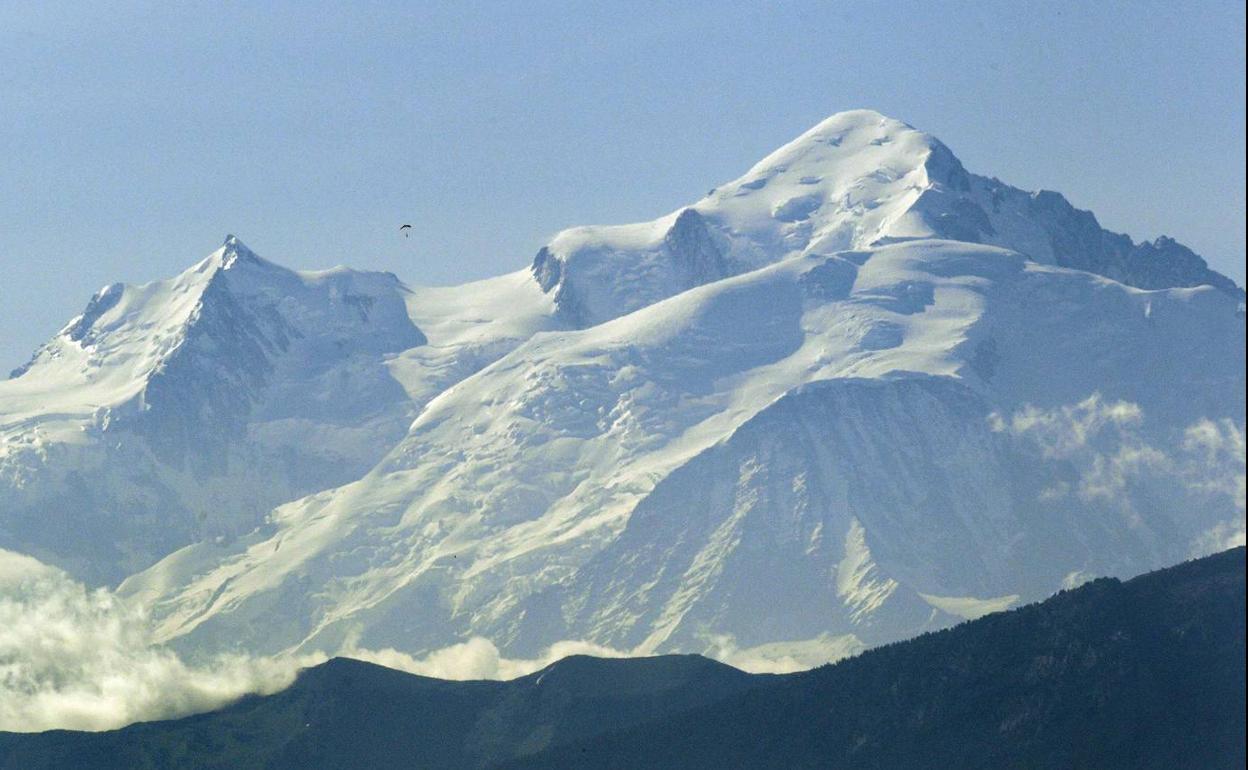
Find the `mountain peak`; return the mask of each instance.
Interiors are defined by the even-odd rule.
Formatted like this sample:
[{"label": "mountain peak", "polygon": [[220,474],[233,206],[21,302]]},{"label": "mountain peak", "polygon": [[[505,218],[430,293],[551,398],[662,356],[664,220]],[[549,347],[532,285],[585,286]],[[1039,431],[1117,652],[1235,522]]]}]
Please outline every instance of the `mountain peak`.
[{"label": "mountain peak", "polygon": [[[901,121],[872,110],[863,109],[835,113],[760,160],[740,179],[724,187],[731,188],[742,182],[747,185],[762,175],[784,172],[826,176],[828,172],[840,172],[838,176],[859,171],[867,173],[883,168],[920,165],[933,146],[940,144],[934,138]],[[849,169],[840,168],[848,162],[853,167]],[[864,155],[860,163],[854,159]]]},{"label": "mountain peak", "polygon": [[914,134],[931,140],[930,136],[922,133],[909,124],[870,109],[856,109],[832,114],[780,148],[772,155],[777,155],[791,148],[814,143],[827,143],[838,147],[847,139],[856,139],[865,144],[878,140],[892,139],[904,134]]},{"label": "mountain peak", "polygon": [[[175,277],[138,284],[111,283],[92,296],[84,311],[36,351],[28,363],[10,373],[13,380],[38,367],[46,373],[39,381],[78,384],[76,388],[64,387],[74,397],[58,407],[66,414],[75,414],[88,406],[120,404],[140,393],[151,379],[167,371],[174,357],[194,358],[203,340],[210,340],[202,360],[265,361],[256,365],[261,368],[296,341],[328,336],[338,341],[355,340],[354,350],[393,352],[424,342],[407,314],[399,282],[392,275],[340,269],[301,273],[263,259],[231,233],[215,251]],[[49,404],[30,403],[32,412],[47,411]],[[126,361],[126,366],[109,366],[112,359]]]},{"label": "mountain peak", "polygon": [[225,253],[237,256],[241,255],[247,257],[256,257],[255,253],[233,234],[229,234],[225,238],[221,247]]},{"label": "mountain peak", "polygon": [[907,132],[922,133],[909,124],[872,109],[863,108],[836,112],[821,120],[789,143],[787,146],[831,136],[855,134],[877,136]]},{"label": "mountain peak", "polygon": [[238,264],[246,264],[285,270],[287,269],[261,258],[245,244],[233,234],[228,234],[224,240],[222,246],[208,258],[222,269],[229,269]]},{"label": "mountain peak", "polygon": [[923,193],[936,185],[964,189],[966,174],[957,160],[940,142],[902,122],[867,109],[834,114],[755,164],[743,176],[711,190],[702,200],[651,222],[609,227],[580,227],[560,232],[535,258],[534,273],[544,291],[552,291],[563,315],[576,326],[592,325],[632,311],[688,288],[803,254],[834,252],[868,246],[888,236],[933,237],[933,229],[907,215]]},{"label": "mountain peak", "polygon": [[906,240],[937,239],[991,245],[1016,251],[1037,262],[1092,272],[1138,288],[1153,289],[1212,285],[1242,299],[1242,291],[1184,246],[1168,239],[1138,245],[1127,236],[1105,231],[1090,212],[1078,210],[1056,191],[1029,192],[968,172],[952,151],[935,137],[877,111],[864,109],[835,113],[759,161],[741,177],[713,189],[698,202],[650,222],[613,226],[578,227],[560,232],[534,259],[533,272],[543,290],[552,294],[563,316],[575,326],[591,325],[623,315],[697,285],[794,257],[858,249]]}]

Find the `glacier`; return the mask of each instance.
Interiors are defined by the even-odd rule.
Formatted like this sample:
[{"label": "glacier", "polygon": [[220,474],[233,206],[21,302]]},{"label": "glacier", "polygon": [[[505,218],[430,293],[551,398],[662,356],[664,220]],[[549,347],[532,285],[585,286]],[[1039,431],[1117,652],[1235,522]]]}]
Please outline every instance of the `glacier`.
[{"label": "glacier", "polygon": [[648,223],[564,230],[519,272],[458,287],[408,287],[392,276],[345,270],[298,274],[259,259],[234,238],[182,277],[141,287],[109,287],[0,389],[0,546],[33,555],[89,580],[120,584],[120,594],[150,610],[154,637],[187,651],[331,652],[355,646],[420,654],[482,636],[510,657],[532,657],[563,639],[640,652],[780,649],[854,651],[1053,593],[1077,575],[1135,574],[1244,538],[1244,292],[1171,238],[1143,244],[1106,230],[1055,192],[1029,193],[966,171],[948,148],[927,134],[868,110],[834,115],[696,203]]}]

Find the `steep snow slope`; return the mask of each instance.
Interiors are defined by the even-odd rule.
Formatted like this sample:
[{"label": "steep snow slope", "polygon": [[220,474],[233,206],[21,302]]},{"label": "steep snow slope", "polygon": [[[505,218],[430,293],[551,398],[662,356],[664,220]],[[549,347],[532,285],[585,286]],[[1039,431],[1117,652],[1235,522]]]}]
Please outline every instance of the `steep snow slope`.
[{"label": "steep snow slope", "polygon": [[1154,289],[1212,284],[1242,299],[1243,293],[1232,281],[1210,270],[1201,258],[1170,238],[1135,245],[1129,237],[1102,230],[1092,213],[1075,209],[1059,194],[1047,191],[1028,193],[995,180],[969,174],[945,144],[907,125],[867,109],[835,114],[755,165],[741,178],[715,189],[694,205],[648,223],[606,227],[580,227],[563,231],[538,253],[532,267],[539,284],[554,297],[565,320],[585,327],[629,312],[692,287],[793,256],[834,252],[912,238],[941,238],[1003,246],[1040,262],[1088,270],[1134,286]]},{"label": "steep snow slope", "polygon": [[24,550],[92,579],[116,580],[194,539],[248,532],[274,504],[359,477],[403,434],[412,414],[406,395],[384,367],[386,356],[425,342],[405,312],[405,289],[393,275],[337,269],[318,273],[296,273],[264,261],[231,236],[221,248],[180,276],[139,286],[110,285],[93,297],[86,310],[0,386],[0,546]]},{"label": "steep snow slope", "polygon": [[[363,480],[277,509],[269,527],[227,547],[208,543],[185,549],[122,586],[129,594],[154,603],[162,635],[191,645],[334,649],[347,642],[425,650],[477,632],[516,652],[575,636],[647,651],[699,648],[727,635],[749,644],[823,636],[841,649],[847,636],[878,642],[1055,590],[1073,573],[1142,568],[1187,554],[1205,533],[1225,522],[1242,524],[1242,497],[1186,483],[1184,458],[1165,454],[1205,417],[1225,417],[1230,441],[1244,420],[1243,326],[1234,297],[1210,287],[1147,292],[1080,271],[1043,266],[997,248],[945,241],[915,240],[865,250],[796,258],[706,285],[590,329],[540,334],[429,402],[404,440]],[[1128,508],[1137,462],[1163,455],[1179,482],[1172,495],[1142,494],[1144,504]],[[1100,462],[1110,491],[1078,485]],[[1064,430],[1069,451],[1046,448]]]}]

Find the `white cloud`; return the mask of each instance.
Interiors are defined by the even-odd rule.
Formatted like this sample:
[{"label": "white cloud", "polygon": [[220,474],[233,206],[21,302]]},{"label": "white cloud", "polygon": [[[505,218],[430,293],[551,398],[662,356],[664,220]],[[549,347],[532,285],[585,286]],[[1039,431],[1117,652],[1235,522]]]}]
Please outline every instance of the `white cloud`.
[{"label": "white cloud", "polygon": [[1143,418],[1139,405],[1124,401],[1105,401],[1098,392],[1075,405],[1064,405],[1048,411],[1031,405],[1025,406],[1007,419],[995,413],[989,417],[992,430],[1027,437],[1036,443],[1046,457],[1057,459],[1069,458],[1088,446],[1090,442],[1107,429],[1125,430],[1140,424]]},{"label": "white cloud", "polygon": [[1094,453],[1080,480],[1078,492],[1081,498],[1087,500],[1099,498],[1110,502],[1123,499],[1130,481],[1150,475],[1157,477],[1173,472],[1173,463],[1165,453],[1134,439],[1123,443],[1110,453]]},{"label": "white cloud", "polygon": [[213,709],[249,692],[270,693],[289,685],[299,666],[317,662],[314,658],[282,659],[223,656],[202,665],[189,665],[170,650],[151,644],[144,615],[104,589],[89,590],[62,573],[31,558],[0,550],[0,730],[35,731],[56,728],[91,730],[109,729],[139,720],[173,717]]},{"label": "white cloud", "polygon": [[[453,680],[492,679],[510,679],[530,674],[570,655],[588,655],[613,658],[630,657],[641,653],[621,650],[583,641],[568,640],[557,642],[535,658],[517,659],[503,657],[498,648],[486,638],[474,637],[466,641],[435,651],[423,657],[416,657],[393,649],[367,650],[349,643],[339,654],[420,675]],[[805,670],[861,652],[866,647],[853,635],[833,636],[825,634],[808,640],[784,641],[742,648],[731,635],[710,635],[705,637],[706,645],[701,654],[750,673],[786,673]]]},{"label": "white cloud", "polygon": [[[0,549],[0,731],[40,731],[49,729],[108,730],[137,721],[171,718],[216,709],[248,693],[270,694],[292,684],[298,669],[325,661],[326,655],[259,657],[228,655],[190,664],[171,649],[152,642],[147,615],[106,589],[89,589],[58,570],[25,556]],[[534,659],[506,659],[491,641],[473,638],[418,658],[393,649],[369,650],[349,644],[339,654],[422,675],[446,679],[511,679],[537,670],[573,653],[618,658],[628,653],[586,642],[559,641]]]},{"label": "white cloud", "polygon": [[464,642],[433,651],[421,659],[394,649],[369,650],[349,644],[339,653],[344,656],[366,661],[424,676],[453,680],[511,679],[535,672],[562,658],[574,655],[588,655],[611,658],[628,657],[630,653],[587,642],[570,640],[557,642],[533,659],[506,659],[491,641],[481,637],[473,637]]},{"label": "white cloud", "polygon": [[1191,548],[1191,556],[1197,557],[1215,553],[1246,544],[1245,519],[1241,519],[1221,522],[1202,533],[1193,542]]},{"label": "white cloud", "polygon": [[1061,582],[1061,588],[1065,590],[1071,590],[1095,579],[1096,575],[1078,569],[1067,574]]},{"label": "white cloud", "polygon": [[[88,589],[62,572],[32,558],[0,549],[0,730],[31,732],[51,729],[108,730],[138,721],[173,718],[216,709],[248,693],[271,694],[291,684],[300,668],[324,662],[326,655],[259,657],[231,655],[191,662],[152,640],[147,614],[105,589]],[[454,680],[510,679],[532,673],[568,656],[626,657],[635,653],[588,642],[569,640],[555,643],[534,658],[506,658],[490,640],[475,637],[419,657],[393,649],[369,650],[350,642],[336,653],[425,676]],[[778,673],[806,669],[862,650],[856,637],[821,637],[811,640],[738,648],[730,636],[714,637],[704,653],[746,671]]]},{"label": "white cloud", "polygon": [[1184,434],[1183,448],[1188,455],[1188,465],[1186,472],[1190,484],[1206,491],[1232,496],[1242,514],[1245,509],[1245,438],[1242,430],[1229,419],[1214,421],[1206,419],[1199,421],[1188,428]]},{"label": "white cloud", "polygon": [[1245,545],[1245,440],[1243,430],[1232,421],[1227,419],[1216,421],[1200,420],[1186,430],[1182,447],[1187,455],[1184,472],[1188,485],[1209,494],[1229,496],[1234,502],[1238,516],[1216,524],[1193,540],[1191,552],[1194,557]]},{"label": "white cloud", "polygon": [[1045,410],[1028,405],[1008,417],[996,413],[989,417],[992,429],[1015,437],[1035,447],[1044,458],[1069,462],[1079,475],[1074,487],[1059,479],[1039,493],[1042,500],[1059,500],[1074,490],[1083,501],[1100,501],[1120,510],[1132,523],[1142,523],[1135,507],[1137,496],[1154,496],[1163,489],[1177,493],[1166,504],[1196,506],[1203,510],[1225,509],[1228,518],[1195,537],[1191,545],[1191,554],[1199,556],[1245,543],[1245,442],[1243,429],[1230,419],[1201,419],[1186,428],[1172,446],[1158,446],[1146,441],[1141,431],[1146,416],[1137,405],[1123,401],[1106,401],[1097,393],[1078,403]]}]

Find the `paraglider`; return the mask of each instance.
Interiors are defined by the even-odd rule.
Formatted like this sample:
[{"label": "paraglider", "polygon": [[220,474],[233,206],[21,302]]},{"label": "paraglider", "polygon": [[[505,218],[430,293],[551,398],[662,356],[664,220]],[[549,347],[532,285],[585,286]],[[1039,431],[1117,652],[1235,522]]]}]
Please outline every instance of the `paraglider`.
[{"label": "paraglider", "polygon": [[409,237],[411,228],[412,226],[409,224],[404,224],[398,229],[403,233],[404,237]]}]

